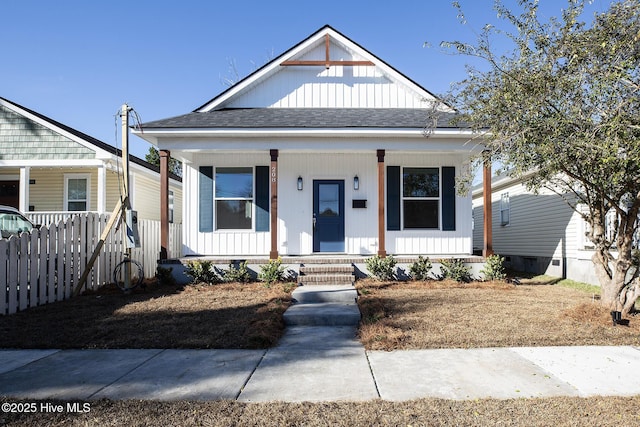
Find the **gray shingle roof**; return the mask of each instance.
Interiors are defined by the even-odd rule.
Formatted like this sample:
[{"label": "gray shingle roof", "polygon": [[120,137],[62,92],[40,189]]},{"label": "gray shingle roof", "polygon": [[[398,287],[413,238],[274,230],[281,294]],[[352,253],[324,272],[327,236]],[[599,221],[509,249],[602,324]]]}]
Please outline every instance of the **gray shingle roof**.
[{"label": "gray shingle roof", "polygon": [[[187,128],[191,129],[242,128],[333,128],[415,128],[422,129],[432,122],[433,111],[428,109],[408,109],[384,108],[380,109],[364,108],[241,108],[215,110],[207,112],[194,112],[171,118],[144,123],[140,126],[144,129],[153,129],[170,128],[174,129]],[[456,113],[438,113],[437,128],[458,128],[461,126],[451,124],[451,120],[455,117]]]}]

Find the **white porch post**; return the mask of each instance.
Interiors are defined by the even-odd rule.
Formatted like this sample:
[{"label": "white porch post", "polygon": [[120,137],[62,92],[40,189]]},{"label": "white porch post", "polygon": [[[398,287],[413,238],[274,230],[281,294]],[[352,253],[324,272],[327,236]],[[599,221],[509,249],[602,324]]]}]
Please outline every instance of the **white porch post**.
[{"label": "white porch post", "polygon": [[101,214],[105,213],[106,203],[106,168],[104,164],[98,167],[97,195],[97,213]]},{"label": "white porch post", "polygon": [[19,210],[23,212],[29,212],[29,195],[30,167],[26,166],[20,168],[19,189]]}]

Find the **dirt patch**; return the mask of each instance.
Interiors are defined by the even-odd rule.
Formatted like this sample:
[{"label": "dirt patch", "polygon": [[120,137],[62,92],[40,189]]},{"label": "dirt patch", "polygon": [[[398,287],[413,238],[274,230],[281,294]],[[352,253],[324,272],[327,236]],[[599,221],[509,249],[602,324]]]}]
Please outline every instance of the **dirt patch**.
[{"label": "dirt patch", "polygon": [[451,281],[401,282],[386,283],[364,280],[357,283],[360,295],[359,304],[364,318],[359,331],[361,340],[367,349],[375,350],[527,346],[592,345],[640,345],[640,318],[632,317],[628,327],[620,326],[613,327],[609,313],[588,292],[551,285],[517,285],[501,282],[495,282],[463,284]]}]

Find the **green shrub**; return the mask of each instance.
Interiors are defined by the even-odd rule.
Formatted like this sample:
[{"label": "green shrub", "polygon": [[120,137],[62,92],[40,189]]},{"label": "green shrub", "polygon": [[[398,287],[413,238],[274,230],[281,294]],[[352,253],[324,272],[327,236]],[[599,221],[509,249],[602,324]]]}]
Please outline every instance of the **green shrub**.
[{"label": "green shrub", "polygon": [[224,281],[229,282],[233,282],[248,283],[252,281],[252,277],[247,266],[248,262],[245,260],[236,267],[233,263],[230,263],[227,271],[224,275]]},{"label": "green shrub", "polygon": [[449,278],[458,282],[469,282],[473,280],[471,273],[470,268],[465,266],[461,259],[454,259],[446,260],[446,259],[441,261],[441,279]]},{"label": "green shrub", "polygon": [[431,269],[432,269],[432,265],[428,257],[424,258],[420,254],[417,261],[413,263],[409,266],[409,273],[411,277],[415,280],[424,280],[428,279],[429,274]]},{"label": "green shrub", "polygon": [[213,267],[213,262],[206,260],[194,260],[186,262],[186,269],[185,274],[191,278],[192,283],[198,284],[201,283],[212,285],[220,282],[221,278]]},{"label": "green shrub", "polygon": [[486,260],[485,265],[481,271],[484,276],[484,279],[488,281],[493,280],[504,280],[506,276],[504,265],[504,258],[497,254],[489,256]]},{"label": "green shrub", "polygon": [[282,264],[281,257],[276,260],[269,260],[268,264],[261,265],[259,274],[258,275],[259,280],[263,281],[268,286],[273,283],[283,281],[285,277],[285,268]]},{"label": "green shrub", "polygon": [[173,267],[165,268],[161,266],[157,266],[155,277],[159,285],[165,285],[172,286],[176,285],[176,279],[172,276]]},{"label": "green shrub", "polygon": [[395,279],[395,270],[396,260],[390,255],[382,259],[378,254],[375,257],[369,258],[365,261],[367,269],[371,275],[377,279],[382,281],[393,280]]}]

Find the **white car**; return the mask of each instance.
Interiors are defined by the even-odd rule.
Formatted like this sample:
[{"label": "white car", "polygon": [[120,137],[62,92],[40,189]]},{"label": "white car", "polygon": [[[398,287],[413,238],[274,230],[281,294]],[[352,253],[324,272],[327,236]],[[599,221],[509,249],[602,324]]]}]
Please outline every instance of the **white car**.
[{"label": "white car", "polygon": [[14,235],[18,235],[22,232],[29,232],[34,229],[34,225],[18,210],[9,206],[0,205],[0,232],[1,238],[8,238]]}]

